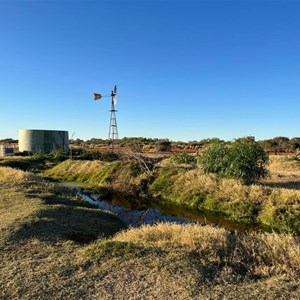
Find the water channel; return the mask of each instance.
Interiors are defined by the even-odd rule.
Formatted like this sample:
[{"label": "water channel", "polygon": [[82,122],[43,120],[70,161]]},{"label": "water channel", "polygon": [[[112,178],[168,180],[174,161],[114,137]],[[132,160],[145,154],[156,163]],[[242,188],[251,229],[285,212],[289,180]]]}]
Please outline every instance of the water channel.
[{"label": "water channel", "polygon": [[55,184],[58,186],[68,188],[74,190],[78,196],[105,211],[112,213],[122,220],[128,227],[138,227],[144,224],[148,224],[152,225],[159,222],[173,222],[181,224],[196,223],[202,225],[210,225],[224,228],[231,231],[243,232],[256,231],[268,231],[267,228],[263,228],[258,225],[243,224],[233,221],[224,218],[222,215],[206,211],[201,211],[193,210],[180,206],[171,205],[161,202],[154,202],[148,203],[136,201],[130,202],[124,198],[114,196],[111,200],[101,199],[99,194],[90,189],[87,189],[79,183],[75,182],[61,182]]}]

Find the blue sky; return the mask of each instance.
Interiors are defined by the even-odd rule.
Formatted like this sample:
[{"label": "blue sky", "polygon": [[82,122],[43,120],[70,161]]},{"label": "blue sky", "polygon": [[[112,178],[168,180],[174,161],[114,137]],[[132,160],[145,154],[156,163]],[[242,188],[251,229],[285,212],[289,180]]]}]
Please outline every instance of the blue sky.
[{"label": "blue sky", "polygon": [[108,138],[110,98],[104,98],[98,102],[93,102],[93,92],[109,94],[114,85],[118,85],[117,119],[120,137],[145,136],[187,141],[213,137],[229,140],[253,134],[257,139],[265,139],[277,136],[300,136],[300,1],[213,1],[66,1],[2,1],[0,3],[0,138],[18,138],[18,129],[60,129],[75,133],[75,139]]}]

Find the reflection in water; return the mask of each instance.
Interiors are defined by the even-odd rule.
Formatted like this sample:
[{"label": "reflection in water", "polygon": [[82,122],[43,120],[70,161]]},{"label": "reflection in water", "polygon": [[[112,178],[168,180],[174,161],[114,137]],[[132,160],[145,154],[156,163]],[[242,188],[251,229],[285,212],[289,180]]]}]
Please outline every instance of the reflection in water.
[{"label": "reflection in water", "polygon": [[75,182],[62,182],[56,184],[59,186],[75,189],[78,195],[90,203],[106,211],[113,213],[118,217],[128,226],[137,227],[146,224],[154,224],[160,222],[174,222],[182,224],[185,223],[197,223],[203,225],[209,225],[221,227],[231,231],[243,232],[250,231],[270,231],[270,229],[257,224],[243,224],[225,219],[221,214],[214,213],[207,211],[199,211],[190,209],[180,206],[164,204],[162,201],[151,203],[140,203],[137,201],[127,201],[123,198],[118,198],[114,197],[111,201],[100,199],[100,195],[94,194],[92,190],[86,191],[84,189],[84,185],[81,185]]},{"label": "reflection in water", "polygon": [[136,210],[108,201],[98,199],[95,194],[91,196],[78,192],[77,193],[78,195],[92,204],[106,211],[113,213],[118,217],[128,226],[134,227],[138,227],[144,224],[149,224],[151,225],[160,222],[174,222],[183,224],[184,223],[195,223],[195,221],[173,216],[167,215],[162,214],[159,209],[155,208],[149,208],[140,210]]},{"label": "reflection in water", "polygon": [[152,225],[159,222],[175,222],[180,224],[195,223],[203,225],[209,225],[221,227],[231,231],[243,232],[250,231],[267,230],[267,228],[263,228],[258,225],[241,224],[233,221],[228,220],[218,214],[214,214],[210,212],[197,211],[173,205],[164,205],[161,203],[153,203],[146,208],[134,209],[124,200],[120,198],[115,198],[111,201],[108,201],[99,199],[99,195],[94,194],[88,195],[83,193],[77,192],[79,195],[90,203],[106,211],[113,213],[121,219],[127,226],[138,227],[144,224],[148,224]]}]

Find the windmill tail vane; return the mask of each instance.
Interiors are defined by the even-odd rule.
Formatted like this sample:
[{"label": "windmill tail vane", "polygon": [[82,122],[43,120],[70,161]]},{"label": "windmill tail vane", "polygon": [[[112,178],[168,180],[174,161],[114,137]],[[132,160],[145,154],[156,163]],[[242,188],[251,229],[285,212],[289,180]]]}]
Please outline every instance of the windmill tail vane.
[{"label": "windmill tail vane", "polygon": [[102,95],[97,93],[94,93],[94,99],[95,101],[101,99],[102,97]]}]

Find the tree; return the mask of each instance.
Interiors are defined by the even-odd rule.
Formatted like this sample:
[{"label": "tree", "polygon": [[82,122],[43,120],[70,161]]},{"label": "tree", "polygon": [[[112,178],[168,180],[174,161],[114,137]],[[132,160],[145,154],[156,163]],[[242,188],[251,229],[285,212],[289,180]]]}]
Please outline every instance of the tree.
[{"label": "tree", "polygon": [[297,152],[300,148],[300,139],[299,137],[295,137],[289,140],[289,142],[290,150],[295,151],[297,150]]},{"label": "tree", "polygon": [[285,137],[278,136],[280,137],[275,137],[274,136],[273,141],[275,145],[275,151],[280,152],[285,152],[287,150],[289,142],[289,138]]},{"label": "tree", "polygon": [[245,184],[250,184],[266,176],[267,174],[266,164],[268,163],[268,156],[261,145],[252,138],[241,138],[229,143],[219,142],[211,144],[203,154],[199,161],[206,173],[215,173],[222,177],[239,179]]},{"label": "tree", "polygon": [[159,139],[156,143],[157,147],[159,151],[166,152],[171,150],[172,146],[171,142],[167,139]]}]

